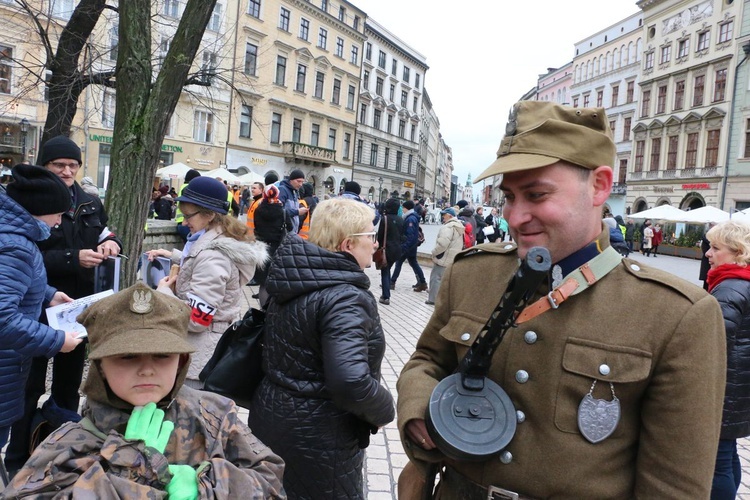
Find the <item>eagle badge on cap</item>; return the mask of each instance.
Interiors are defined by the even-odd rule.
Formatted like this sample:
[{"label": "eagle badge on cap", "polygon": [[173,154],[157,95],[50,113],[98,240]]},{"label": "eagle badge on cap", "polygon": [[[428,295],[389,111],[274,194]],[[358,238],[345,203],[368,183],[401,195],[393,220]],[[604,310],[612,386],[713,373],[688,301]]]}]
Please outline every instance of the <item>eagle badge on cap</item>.
[{"label": "eagle badge on cap", "polygon": [[130,310],[135,313],[140,314],[146,314],[152,311],[153,307],[153,295],[151,291],[139,291],[134,291],[130,305]]},{"label": "eagle badge on cap", "polygon": [[506,129],[505,130],[506,136],[512,136],[516,134],[517,130],[517,126],[518,104],[511,107],[509,114],[508,121],[506,125]]}]

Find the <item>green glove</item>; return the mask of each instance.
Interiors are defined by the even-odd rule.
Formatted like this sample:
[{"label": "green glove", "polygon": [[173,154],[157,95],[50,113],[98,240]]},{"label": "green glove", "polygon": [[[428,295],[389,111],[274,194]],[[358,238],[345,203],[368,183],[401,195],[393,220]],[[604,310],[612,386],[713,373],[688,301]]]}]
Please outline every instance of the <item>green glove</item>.
[{"label": "green glove", "polygon": [[193,500],[197,499],[199,493],[198,488],[197,471],[188,465],[169,465],[169,470],[172,475],[172,479],[167,485],[166,491],[167,491],[169,500]]},{"label": "green glove", "polygon": [[140,406],[135,407],[127,424],[125,435],[125,440],[142,440],[148,446],[163,454],[174,428],[174,423],[170,421],[164,421],[164,412],[156,407],[155,403],[152,402],[142,407]]}]

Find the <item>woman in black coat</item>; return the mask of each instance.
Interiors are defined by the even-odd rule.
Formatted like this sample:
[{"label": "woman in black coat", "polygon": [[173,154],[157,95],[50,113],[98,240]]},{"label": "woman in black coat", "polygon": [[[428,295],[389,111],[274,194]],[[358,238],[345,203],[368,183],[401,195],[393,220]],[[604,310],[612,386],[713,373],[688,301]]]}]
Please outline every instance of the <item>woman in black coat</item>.
[{"label": "woman in black coat", "polygon": [[[273,256],[287,232],[292,231],[293,227],[291,217],[279,200],[279,190],[277,186],[273,185],[269,185],[263,192],[263,198],[254,213],[254,221],[255,225],[254,234],[256,239],[267,244],[269,255]],[[255,278],[256,282],[262,285],[265,282],[268,270],[268,264],[256,271]]]},{"label": "woman in black coat", "polygon": [[[390,304],[391,278],[390,280],[392,266],[402,257],[402,244],[406,239],[404,232],[404,223],[402,218],[398,214],[400,203],[398,199],[391,198],[385,202],[384,209],[384,215],[379,225],[377,239],[379,246],[385,245],[388,267],[381,269],[381,281],[382,293],[379,299],[380,303],[386,305]],[[386,233],[386,223],[387,225],[387,235]],[[387,236],[387,241],[383,240]]]},{"label": "woman in black coat", "polygon": [[750,226],[736,221],[728,221],[711,228],[706,235],[711,247],[706,253],[710,267],[707,276],[709,291],[719,302],[724,319],[727,339],[727,375],[721,432],[711,496],[713,500],[735,498],[741,481],[741,466],[737,450],[736,439],[750,435],[750,352],[750,258]]},{"label": "woman in black coat", "polygon": [[250,404],[248,423],[254,434],[285,460],[284,487],[289,499],[363,499],[363,449],[369,445],[369,435],[393,420],[395,413],[392,395],[380,382],[380,368],[385,349],[385,341],[375,299],[369,290],[370,281],[362,270],[371,264],[376,245],[371,208],[354,200],[337,198],[318,203],[307,242],[294,233],[284,239],[271,264],[266,286],[270,298],[266,318],[263,358],[264,377]]}]

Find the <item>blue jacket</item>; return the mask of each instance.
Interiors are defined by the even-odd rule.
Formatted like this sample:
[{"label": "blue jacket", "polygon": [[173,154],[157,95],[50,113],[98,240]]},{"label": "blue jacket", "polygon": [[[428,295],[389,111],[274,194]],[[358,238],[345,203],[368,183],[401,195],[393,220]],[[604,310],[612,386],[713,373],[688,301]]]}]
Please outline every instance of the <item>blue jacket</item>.
[{"label": "blue jacket", "polygon": [[56,290],[48,285],[42,255],[35,242],[42,238],[42,231],[34,218],[4,192],[0,190],[0,427],[9,426],[23,415],[24,389],[32,358],[38,356],[52,357],[61,349],[65,339],[65,333],[38,322],[44,304],[51,300]]},{"label": "blue jacket", "polygon": [[405,240],[402,244],[402,256],[410,257],[411,256],[416,256],[418,244],[418,236],[420,216],[414,211],[411,211],[404,219],[404,230]]},{"label": "blue jacket", "polygon": [[288,213],[292,220],[293,227],[293,231],[295,234],[299,232],[299,196],[297,190],[295,190],[288,179],[284,179],[278,184],[279,192],[279,200],[282,204],[286,212]]}]

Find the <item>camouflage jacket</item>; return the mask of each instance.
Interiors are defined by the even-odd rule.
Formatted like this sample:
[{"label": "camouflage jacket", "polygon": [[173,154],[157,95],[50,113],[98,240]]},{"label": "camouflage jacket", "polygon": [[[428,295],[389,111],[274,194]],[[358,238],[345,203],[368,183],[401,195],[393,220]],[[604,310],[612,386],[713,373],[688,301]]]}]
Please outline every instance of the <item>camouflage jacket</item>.
[{"label": "camouflage jacket", "polygon": [[83,414],[88,418],[79,423],[67,423],[49,436],[36,450],[8,487],[0,494],[0,498],[102,498],[150,499],[167,498],[165,487],[171,478],[168,464],[189,464],[197,470],[199,497],[225,499],[241,497],[251,499],[286,498],[282,485],[283,461],[253,435],[245,424],[239,420],[236,407],[232,401],[218,395],[182,387],[165,411],[165,418],[175,422],[175,429],[163,455],[140,441],[126,441],[123,436],[130,413],[90,400]]}]

